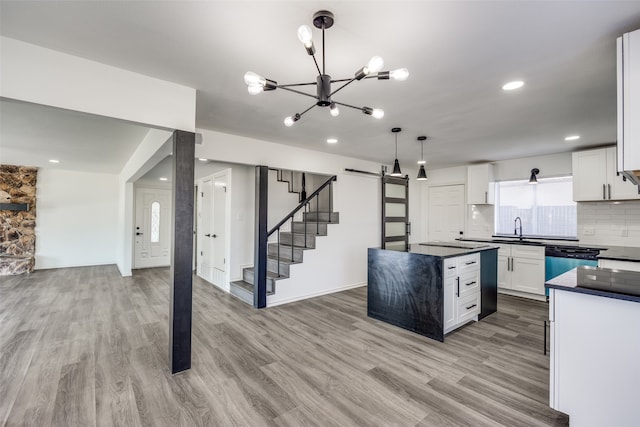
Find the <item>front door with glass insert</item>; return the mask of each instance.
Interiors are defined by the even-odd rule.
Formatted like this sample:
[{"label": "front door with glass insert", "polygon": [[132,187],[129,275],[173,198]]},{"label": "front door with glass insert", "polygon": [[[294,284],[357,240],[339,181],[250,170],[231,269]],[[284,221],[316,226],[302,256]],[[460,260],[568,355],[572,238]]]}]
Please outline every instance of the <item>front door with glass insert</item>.
[{"label": "front door with glass insert", "polygon": [[404,251],[408,250],[409,240],[408,195],[408,177],[395,177],[384,175],[382,178],[382,233],[381,246],[383,249]]},{"label": "front door with glass insert", "polygon": [[170,234],[171,214],[171,190],[165,189],[158,189],[136,188],[136,215],[134,235],[135,240],[134,268],[144,268],[166,266],[170,266],[170,254],[171,238]]}]

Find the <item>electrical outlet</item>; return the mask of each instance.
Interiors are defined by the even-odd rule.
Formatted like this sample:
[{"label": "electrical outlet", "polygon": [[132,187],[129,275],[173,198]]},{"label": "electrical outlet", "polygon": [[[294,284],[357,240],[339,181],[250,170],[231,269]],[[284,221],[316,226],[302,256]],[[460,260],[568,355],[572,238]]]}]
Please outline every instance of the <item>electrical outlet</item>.
[{"label": "electrical outlet", "polygon": [[628,229],[625,228],[620,230],[620,236],[623,237],[628,237]]},{"label": "electrical outlet", "polygon": [[594,228],[592,227],[584,227],[583,230],[583,235],[587,236],[591,236],[594,235]]}]

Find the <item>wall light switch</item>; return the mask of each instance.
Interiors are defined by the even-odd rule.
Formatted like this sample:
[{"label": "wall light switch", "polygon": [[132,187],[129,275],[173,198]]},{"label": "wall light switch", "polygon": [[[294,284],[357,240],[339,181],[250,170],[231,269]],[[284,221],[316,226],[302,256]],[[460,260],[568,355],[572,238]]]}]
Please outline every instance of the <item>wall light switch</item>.
[{"label": "wall light switch", "polygon": [[594,235],[594,228],[592,227],[584,227],[583,231],[583,235],[589,236]]},{"label": "wall light switch", "polygon": [[620,236],[623,237],[628,237],[628,229],[624,228],[626,229],[621,229],[620,232]]}]

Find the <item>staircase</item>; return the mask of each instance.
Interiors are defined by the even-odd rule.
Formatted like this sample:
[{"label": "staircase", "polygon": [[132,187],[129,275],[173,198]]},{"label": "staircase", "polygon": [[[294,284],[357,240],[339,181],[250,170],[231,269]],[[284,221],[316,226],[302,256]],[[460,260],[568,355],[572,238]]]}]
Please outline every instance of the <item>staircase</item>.
[{"label": "staircase", "polygon": [[[302,184],[304,173],[297,177],[294,172],[284,171],[278,170],[278,181],[288,183],[288,191],[292,193],[298,193],[300,202],[297,207],[269,232],[269,242],[267,246],[267,272],[266,287],[267,295],[273,295],[276,291],[276,282],[290,277],[290,266],[303,262],[305,250],[316,249],[316,239],[321,236],[327,236],[329,224],[339,224],[339,213],[332,211],[332,198],[331,183],[337,178],[333,176],[308,197],[302,198],[305,194],[304,185],[296,186],[296,181]],[[254,299],[254,267],[243,268],[242,280],[232,282],[230,288],[231,294],[248,303],[253,305]],[[320,194],[329,199],[328,210],[319,210],[319,198]],[[288,230],[282,230],[288,225]]]}]

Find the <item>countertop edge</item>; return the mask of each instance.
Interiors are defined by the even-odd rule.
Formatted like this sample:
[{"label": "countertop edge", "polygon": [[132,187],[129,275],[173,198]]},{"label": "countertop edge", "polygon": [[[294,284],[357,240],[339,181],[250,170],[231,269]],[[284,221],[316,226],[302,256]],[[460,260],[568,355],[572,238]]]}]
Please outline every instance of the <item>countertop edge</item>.
[{"label": "countertop edge", "polygon": [[553,284],[545,283],[545,287],[550,289],[554,289],[571,292],[591,295],[596,296],[609,298],[614,299],[640,303],[640,297],[612,292],[603,291],[599,290],[580,287],[578,286],[574,287],[558,285]]}]

